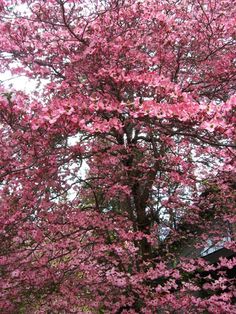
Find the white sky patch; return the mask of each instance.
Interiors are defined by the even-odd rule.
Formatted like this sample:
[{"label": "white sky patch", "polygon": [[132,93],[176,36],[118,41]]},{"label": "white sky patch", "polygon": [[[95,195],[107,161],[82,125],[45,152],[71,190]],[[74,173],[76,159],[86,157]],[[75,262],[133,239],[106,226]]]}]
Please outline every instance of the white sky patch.
[{"label": "white sky patch", "polygon": [[0,83],[7,89],[9,89],[9,91],[13,89],[18,91],[22,91],[26,93],[27,94],[29,94],[35,91],[37,87],[37,82],[34,80],[30,79],[27,77],[23,75],[19,76],[13,76],[10,71],[6,71],[8,72],[2,73],[0,75]]}]

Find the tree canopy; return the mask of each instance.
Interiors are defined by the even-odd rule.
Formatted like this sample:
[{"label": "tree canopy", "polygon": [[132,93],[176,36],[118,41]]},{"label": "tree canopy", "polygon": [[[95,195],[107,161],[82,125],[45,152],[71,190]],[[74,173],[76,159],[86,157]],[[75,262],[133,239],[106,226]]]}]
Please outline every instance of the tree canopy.
[{"label": "tree canopy", "polygon": [[24,0],[20,1],[0,0],[0,27],[1,31],[0,52],[0,72],[11,71],[12,75],[25,76],[37,82],[36,90],[31,93],[0,87],[0,276],[0,307],[3,313],[191,313],[233,313],[235,309],[234,278],[228,274],[235,266],[236,258],[222,258],[212,264],[202,258],[203,251],[211,243],[235,252],[235,211],[236,83],[236,33],[235,29],[236,5],[235,0],[138,0]]}]

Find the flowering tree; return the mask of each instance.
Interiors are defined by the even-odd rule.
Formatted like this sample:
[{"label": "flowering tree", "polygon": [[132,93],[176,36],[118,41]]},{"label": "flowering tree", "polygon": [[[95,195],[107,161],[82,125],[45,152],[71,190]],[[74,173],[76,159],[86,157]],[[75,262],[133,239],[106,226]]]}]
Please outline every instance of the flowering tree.
[{"label": "flowering tree", "polygon": [[1,22],[1,71],[11,70],[12,74],[23,75],[38,82],[35,92],[31,94],[1,88],[0,135],[1,150],[0,163],[0,266],[1,282],[0,306],[3,313],[227,313],[233,313],[235,300],[233,280],[228,274],[235,264],[235,259],[220,258],[216,264],[210,264],[198,256],[210,238],[213,243],[219,243],[228,234],[224,246],[232,251],[236,250],[233,233],[235,221],[235,112],[236,104],[235,87],[236,83],[235,60],[235,1],[197,0],[162,0],[158,1],[114,0],[87,1],[83,0],[26,0],[18,1],[2,0],[0,8]]}]

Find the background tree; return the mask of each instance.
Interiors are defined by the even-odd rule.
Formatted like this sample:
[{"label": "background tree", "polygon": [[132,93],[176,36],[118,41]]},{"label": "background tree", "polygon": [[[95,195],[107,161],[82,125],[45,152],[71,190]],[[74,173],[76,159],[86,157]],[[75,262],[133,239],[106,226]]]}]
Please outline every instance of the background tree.
[{"label": "background tree", "polygon": [[[218,243],[235,222],[235,46],[235,1],[212,1],[208,0],[190,1],[137,1],[133,0],[81,1],[52,0],[46,1],[1,1],[1,71],[9,70],[14,74],[24,75],[38,82],[38,88],[30,95],[15,91],[1,90],[0,136],[2,153],[0,158],[1,198],[0,234],[1,240],[0,272],[2,277],[0,304],[4,313],[169,313],[196,312],[231,313],[235,310],[233,280],[227,276],[227,270],[234,267],[235,260],[221,259],[217,265],[211,265],[196,256],[197,249],[203,250],[209,237]],[[220,271],[219,277],[208,275],[203,284],[201,272]],[[224,246],[236,250],[232,232]],[[203,289],[212,291],[209,295],[199,294]],[[183,253],[184,247],[192,247],[191,252]]]}]

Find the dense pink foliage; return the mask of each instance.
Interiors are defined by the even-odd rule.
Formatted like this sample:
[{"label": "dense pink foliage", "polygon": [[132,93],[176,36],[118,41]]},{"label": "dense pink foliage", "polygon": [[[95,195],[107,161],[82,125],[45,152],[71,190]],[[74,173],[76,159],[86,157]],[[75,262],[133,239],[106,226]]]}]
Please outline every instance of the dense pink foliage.
[{"label": "dense pink foliage", "polygon": [[235,313],[234,281],[227,273],[236,265],[235,259],[220,258],[217,263],[211,264],[199,257],[209,240],[218,245],[225,238],[224,247],[235,252],[235,204],[236,88],[236,33],[235,29],[236,5],[235,0],[162,0],[158,1],[116,0],[87,1],[83,0],[28,0],[16,1],[0,0],[1,58],[0,72],[8,70],[17,75],[24,75],[40,83],[33,94],[1,88],[0,99],[0,276],[0,307],[2,313],[228,313]]}]

